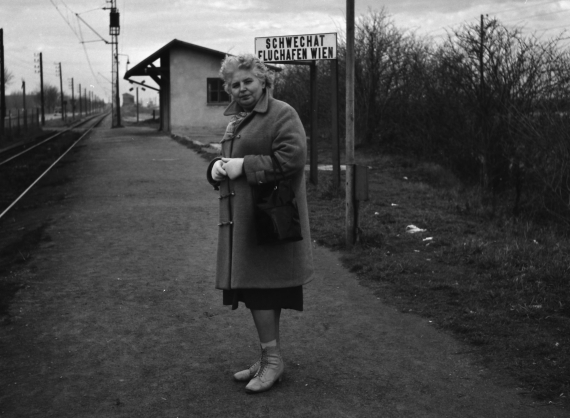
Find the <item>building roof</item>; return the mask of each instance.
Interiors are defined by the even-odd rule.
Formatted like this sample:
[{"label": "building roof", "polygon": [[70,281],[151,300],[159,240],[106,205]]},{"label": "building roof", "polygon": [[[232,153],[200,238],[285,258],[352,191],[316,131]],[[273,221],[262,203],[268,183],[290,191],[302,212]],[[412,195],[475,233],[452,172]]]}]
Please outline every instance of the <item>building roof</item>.
[{"label": "building roof", "polygon": [[160,58],[173,47],[180,47],[220,57],[222,59],[227,55],[226,53],[190,43],[174,39],[127,71],[124,76],[124,79],[134,76],[147,76],[148,74],[146,68],[155,61]]},{"label": "building roof", "polygon": [[[124,79],[128,79],[133,76],[149,76],[149,65],[152,71],[152,63],[163,56],[173,47],[180,47],[195,51],[197,51],[216,56],[222,59],[226,57],[226,55],[233,55],[227,53],[186,42],[174,39],[127,71],[124,76]],[[277,72],[281,72],[281,68],[270,64],[264,64],[269,68]]]}]

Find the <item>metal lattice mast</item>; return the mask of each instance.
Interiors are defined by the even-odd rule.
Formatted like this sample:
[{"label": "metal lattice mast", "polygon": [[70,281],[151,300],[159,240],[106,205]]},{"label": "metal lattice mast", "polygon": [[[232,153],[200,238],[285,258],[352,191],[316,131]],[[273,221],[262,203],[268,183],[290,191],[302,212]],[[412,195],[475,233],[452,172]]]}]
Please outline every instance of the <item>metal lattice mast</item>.
[{"label": "metal lattice mast", "polygon": [[116,0],[110,0],[111,5],[110,12],[110,30],[112,50],[112,75],[113,79],[112,88],[113,116],[112,127],[121,127],[120,101],[119,84],[119,79],[118,36],[120,32],[120,15],[116,6]]}]

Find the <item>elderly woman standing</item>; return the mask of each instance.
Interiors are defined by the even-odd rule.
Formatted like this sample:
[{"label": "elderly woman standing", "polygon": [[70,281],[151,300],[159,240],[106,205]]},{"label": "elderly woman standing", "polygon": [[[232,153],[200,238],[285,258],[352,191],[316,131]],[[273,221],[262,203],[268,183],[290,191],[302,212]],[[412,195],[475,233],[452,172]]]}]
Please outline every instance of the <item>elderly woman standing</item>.
[{"label": "elderly woman standing", "polygon": [[[256,393],[270,389],[276,381],[280,381],[284,370],[279,334],[281,309],[303,310],[303,285],[309,282],[313,275],[312,251],[306,197],[304,169],[306,158],[306,136],[298,114],[291,106],[272,97],[269,93],[274,76],[262,62],[250,54],[237,56],[228,56],[222,63],[220,72],[226,90],[234,99],[223,113],[231,118],[222,141],[221,157],[212,161],[207,172],[208,181],[220,192],[220,215],[216,281],[216,288],[223,290],[223,303],[237,309],[240,300],[250,310],[258,333],[261,347],[260,358],[246,369],[235,374],[234,378],[239,381],[248,381],[245,392]],[[256,238],[252,188],[277,179],[273,166],[271,154],[275,156],[286,177],[292,179],[298,206],[303,240],[274,245],[259,245]]]}]

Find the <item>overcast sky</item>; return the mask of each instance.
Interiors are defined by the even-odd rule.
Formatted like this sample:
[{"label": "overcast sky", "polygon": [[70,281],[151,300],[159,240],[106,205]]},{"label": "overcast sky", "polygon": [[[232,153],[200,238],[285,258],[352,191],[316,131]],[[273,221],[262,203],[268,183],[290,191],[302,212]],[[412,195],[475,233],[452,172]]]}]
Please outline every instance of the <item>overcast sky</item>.
[{"label": "overcast sky", "polygon": [[[122,80],[129,58],[131,67],[172,40],[177,39],[229,53],[253,52],[255,37],[281,35],[338,32],[344,31],[346,2],[342,0],[211,0],[207,1],[187,0],[116,0],[121,18],[121,31],[119,40],[120,58],[120,75]],[[64,91],[71,93],[70,80],[74,78],[77,92],[77,84],[91,88],[96,95],[109,101],[111,94],[111,46],[106,44],[85,24],[77,18],[76,14],[104,38],[109,40],[109,11],[101,9],[109,4],[103,0],[0,0],[0,27],[4,29],[5,65],[15,77],[6,91],[21,91],[22,78],[26,81],[27,92],[39,90],[39,74],[34,73],[34,53],[43,52],[44,83],[60,86],[54,63],[62,62]],[[489,0],[483,1],[461,0],[356,0],[356,16],[364,14],[370,9],[379,10],[383,7],[399,27],[435,37],[445,35],[445,30],[465,22],[478,22],[481,13],[497,18],[510,25],[523,25],[526,31],[537,31],[541,36],[550,37],[570,27],[570,0],[555,1],[539,0]],[[126,92],[131,86],[123,80],[120,87],[121,93]],[[156,97],[155,93],[146,91],[144,97]],[[96,42],[80,43],[81,39]]]}]

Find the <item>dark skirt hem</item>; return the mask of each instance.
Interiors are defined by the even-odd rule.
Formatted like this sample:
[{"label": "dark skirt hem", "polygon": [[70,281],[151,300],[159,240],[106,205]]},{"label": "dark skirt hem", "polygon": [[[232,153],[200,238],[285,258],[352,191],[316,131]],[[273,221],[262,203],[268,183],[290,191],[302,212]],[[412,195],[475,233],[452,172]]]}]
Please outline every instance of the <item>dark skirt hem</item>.
[{"label": "dark skirt hem", "polygon": [[247,309],[260,310],[291,309],[299,311],[303,311],[303,286],[295,286],[297,287],[270,289],[239,289],[223,290],[223,305],[231,305],[233,310],[237,309],[240,301],[244,303]]}]

